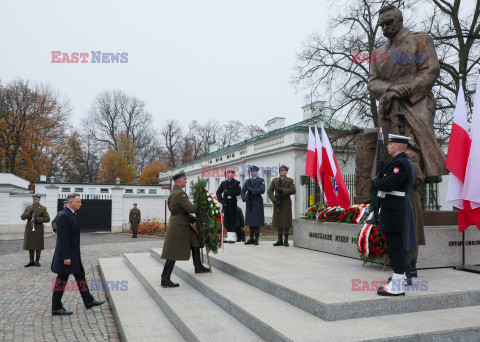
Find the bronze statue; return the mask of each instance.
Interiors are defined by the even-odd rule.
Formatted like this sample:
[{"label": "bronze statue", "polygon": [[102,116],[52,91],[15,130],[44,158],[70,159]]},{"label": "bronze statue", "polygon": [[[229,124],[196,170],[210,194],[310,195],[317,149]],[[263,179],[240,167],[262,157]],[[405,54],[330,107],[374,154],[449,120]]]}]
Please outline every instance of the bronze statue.
[{"label": "bronze statue", "polygon": [[382,58],[372,58],[368,88],[370,92],[379,102],[379,124],[383,130],[385,137],[390,133],[408,136],[421,147],[421,163],[427,182],[441,182],[440,176],[447,173],[445,156],[436,139],[433,126],[435,114],[435,102],[431,90],[439,75],[440,67],[432,38],[426,32],[411,32],[403,26],[403,18],[402,13],[396,6],[390,5],[381,9],[378,25],[382,28],[383,35],[388,38],[388,42],[376,49],[374,54]]}]

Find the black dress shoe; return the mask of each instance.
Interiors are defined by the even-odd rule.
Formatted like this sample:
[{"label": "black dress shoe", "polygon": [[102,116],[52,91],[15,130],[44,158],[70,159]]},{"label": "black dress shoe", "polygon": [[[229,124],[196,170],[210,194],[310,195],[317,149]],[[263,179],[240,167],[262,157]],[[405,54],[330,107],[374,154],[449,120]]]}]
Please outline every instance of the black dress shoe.
[{"label": "black dress shoe", "polygon": [[99,306],[105,303],[105,301],[100,301],[94,300],[90,303],[85,305],[86,307],[86,309],[90,309],[94,307],[95,306]]},{"label": "black dress shoe", "polygon": [[68,311],[67,311],[63,308],[56,310],[52,310],[52,316],[63,315],[70,315],[74,312]]},{"label": "black dress shoe", "polygon": [[24,266],[24,267],[28,267],[35,266],[35,262],[33,260],[31,261]]},{"label": "black dress shoe", "polygon": [[210,272],[210,269],[203,266],[204,265],[198,265],[200,266],[195,266],[195,273],[205,273]]},{"label": "black dress shoe", "polygon": [[179,284],[178,283],[174,283],[170,280],[169,279],[167,280],[163,280],[162,278],[161,285],[161,286],[165,288],[166,287],[179,287]]}]

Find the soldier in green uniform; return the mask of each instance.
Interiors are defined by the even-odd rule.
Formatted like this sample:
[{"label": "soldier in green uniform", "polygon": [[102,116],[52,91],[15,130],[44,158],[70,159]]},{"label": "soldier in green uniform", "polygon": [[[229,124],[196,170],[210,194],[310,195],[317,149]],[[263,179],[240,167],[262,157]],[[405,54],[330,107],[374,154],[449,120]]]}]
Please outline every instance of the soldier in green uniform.
[{"label": "soldier in green uniform", "polygon": [[415,180],[414,185],[410,192],[414,215],[415,228],[417,245],[417,250],[412,252],[411,266],[410,275],[413,277],[417,277],[417,271],[416,266],[418,255],[418,245],[425,245],[425,237],[423,219],[423,213],[421,201],[419,191],[424,185],[424,180],[425,178],[420,166],[419,163],[418,153],[420,152],[420,148],[414,144],[409,144],[407,152],[414,167],[415,175]]},{"label": "soldier in green uniform", "polygon": [[[40,204],[40,195],[32,194],[33,202],[32,206],[27,206],[24,212],[21,216],[21,220],[27,220],[25,231],[23,249],[25,250],[29,250],[29,255],[30,261],[24,267],[36,266],[40,266],[39,260],[41,252],[44,248],[44,223],[50,222],[50,218],[46,208]],[[34,263],[34,253],[36,250],[36,257]]]},{"label": "soldier in green uniform", "polygon": [[185,171],[181,171],[172,177],[174,184],[173,188],[167,201],[167,204],[171,214],[167,228],[166,235],[163,247],[161,258],[166,260],[161,277],[161,287],[177,287],[180,285],[169,280],[176,260],[189,260],[190,256],[190,249],[192,252],[193,263],[195,267],[195,273],[209,272],[210,270],[202,265],[200,258],[200,242],[194,221],[194,219],[190,214],[197,212],[197,205],[190,202],[187,195],[183,189],[187,183]]},{"label": "soldier in green uniform", "polygon": [[[58,219],[63,210],[61,212],[60,210],[52,221],[52,228],[54,233],[58,232],[57,231]],[[66,205],[66,201],[64,201],[63,206],[64,209]]]},{"label": "soldier in green uniform", "polygon": [[[286,176],[289,168],[283,164],[279,169],[280,176],[278,178],[274,178],[271,183],[267,192],[270,199],[274,204],[273,212],[272,227],[278,229],[278,241],[272,245],[274,246],[282,246],[289,247],[288,237],[292,229],[292,203],[290,196],[296,193],[295,185],[293,179]],[[284,239],[283,238],[282,234],[286,235]]]},{"label": "soldier in green uniform", "polygon": [[139,209],[137,207],[137,203],[133,203],[133,207],[130,211],[129,216],[129,221],[131,225],[131,229],[133,233],[132,238],[137,238],[138,228],[138,226],[141,220],[141,213]]}]

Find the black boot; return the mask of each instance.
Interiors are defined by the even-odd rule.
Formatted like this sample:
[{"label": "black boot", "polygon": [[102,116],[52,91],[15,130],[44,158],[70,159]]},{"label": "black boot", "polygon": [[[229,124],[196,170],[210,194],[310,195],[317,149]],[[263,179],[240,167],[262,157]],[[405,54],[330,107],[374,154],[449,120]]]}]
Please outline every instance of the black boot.
[{"label": "black boot", "polygon": [[282,234],[278,234],[278,238],[277,242],[274,243],[273,246],[279,246],[283,245]]},{"label": "black boot", "polygon": [[253,244],[254,242],[254,228],[250,227],[250,236],[249,240],[245,242],[245,245]]},{"label": "black boot", "polygon": [[29,250],[29,259],[30,259],[29,263],[28,263],[24,266],[27,267],[35,266],[34,257],[34,250]]},{"label": "black boot", "polygon": [[192,256],[193,262],[195,269],[195,273],[205,273],[210,272],[210,269],[203,266],[202,262],[201,264],[200,252],[200,248],[198,247],[191,247],[192,252]]},{"label": "black boot", "polygon": [[407,278],[406,283],[407,286],[411,286],[412,284],[411,268],[410,265],[405,265],[405,274]]},{"label": "black boot", "polygon": [[175,260],[166,260],[163,271],[161,277],[161,286],[164,287],[177,287],[180,285],[176,283],[173,283],[170,279],[171,274],[173,270],[175,264]]},{"label": "black boot", "polygon": [[417,261],[416,259],[412,259],[411,262],[411,266],[410,273],[411,277],[417,277],[418,274],[417,271],[416,265]]},{"label": "black boot", "polygon": [[246,234],[244,230],[242,228],[241,233],[241,237],[242,235],[241,241],[244,242],[245,242],[246,238]]},{"label": "black boot", "polygon": [[282,244],[286,247],[287,247],[289,246],[288,237],[290,235],[286,234],[285,235],[284,244]]},{"label": "black boot", "polygon": [[254,245],[259,245],[259,232],[260,228],[258,227],[256,227],[255,230],[255,236]]},{"label": "black boot", "polygon": [[39,267],[41,266],[39,262],[40,258],[40,251],[37,251],[36,253],[35,266]]}]

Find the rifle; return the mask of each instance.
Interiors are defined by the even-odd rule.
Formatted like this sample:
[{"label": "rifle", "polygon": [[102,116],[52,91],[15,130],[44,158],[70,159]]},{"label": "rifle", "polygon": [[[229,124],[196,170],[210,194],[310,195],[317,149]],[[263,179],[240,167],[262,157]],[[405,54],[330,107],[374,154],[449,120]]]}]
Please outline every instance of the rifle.
[{"label": "rifle", "polygon": [[[378,196],[378,188],[373,186],[370,189],[370,194],[372,195],[371,199],[367,200],[366,203],[370,202],[370,207],[368,215],[373,211],[374,215],[372,219],[366,221],[367,225],[368,224],[374,225],[378,227],[379,223],[378,214],[379,216],[379,210],[380,200]],[[377,162],[377,177],[381,180],[384,176],[385,169],[384,152],[385,147],[382,129],[380,126],[378,138],[378,142],[379,158]]]},{"label": "rifle", "polygon": [[[274,204],[276,207],[277,212],[281,211],[280,210],[282,200],[283,196],[283,193],[280,193],[277,187],[277,191],[276,191]],[[282,182],[280,174],[279,175],[279,182],[278,186],[279,188],[282,187]],[[279,173],[280,171],[280,164],[279,166]]]},{"label": "rifle", "polygon": [[247,195],[246,203],[246,207],[247,211],[250,211],[251,209],[251,194],[248,188],[251,187],[251,181],[250,170],[250,166],[248,166],[248,175],[249,177],[247,181],[247,186],[246,197]]}]

